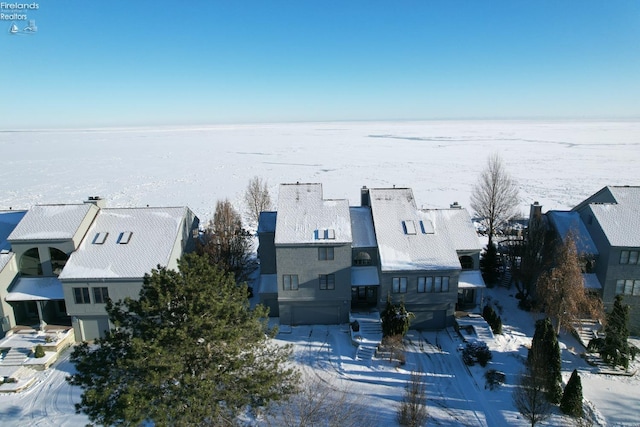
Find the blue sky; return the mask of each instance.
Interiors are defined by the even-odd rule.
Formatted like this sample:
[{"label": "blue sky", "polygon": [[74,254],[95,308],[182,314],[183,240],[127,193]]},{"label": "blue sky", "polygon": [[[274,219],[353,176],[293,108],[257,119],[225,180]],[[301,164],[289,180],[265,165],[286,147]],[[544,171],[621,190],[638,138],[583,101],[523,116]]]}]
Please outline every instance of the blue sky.
[{"label": "blue sky", "polygon": [[[640,118],[640,0],[519,0],[497,1],[467,0],[418,1],[302,0],[277,1],[207,0],[113,0],[107,1],[41,0],[38,10],[23,12],[39,27],[36,34],[8,34],[12,21],[24,28],[28,21],[0,20],[0,76],[3,98],[0,113],[0,130],[41,128],[353,120],[389,120],[551,118]],[[16,13],[5,8],[1,13]]]}]

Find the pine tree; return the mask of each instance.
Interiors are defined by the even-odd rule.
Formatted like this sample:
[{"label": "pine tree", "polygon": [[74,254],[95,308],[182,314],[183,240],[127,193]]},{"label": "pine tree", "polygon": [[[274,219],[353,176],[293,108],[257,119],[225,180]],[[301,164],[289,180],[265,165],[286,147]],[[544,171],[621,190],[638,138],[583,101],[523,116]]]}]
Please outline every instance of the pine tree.
[{"label": "pine tree", "polygon": [[230,425],[246,407],[267,406],[270,402],[285,398],[296,390],[299,375],[289,365],[291,348],[272,344],[267,326],[267,310],[260,306],[252,311],[246,297],[246,286],[238,286],[232,276],[211,265],[202,257],[192,254],[180,259],[178,272],[161,266],[145,276],[139,298],[107,303],[106,309],[114,328],[92,346],[84,343],[76,347],[71,356],[77,372],[67,378],[69,382],[82,388],[81,402],[76,405],[77,411],[86,413],[93,423],[108,425],[135,425],[152,423],[157,426],[176,425]]},{"label": "pine tree", "polygon": [[574,417],[582,417],[583,413],[583,396],[580,376],[577,371],[574,369],[564,391],[560,405],[561,412]]},{"label": "pine tree", "polygon": [[600,351],[600,354],[604,361],[615,366],[621,366],[627,369],[630,361],[630,348],[628,342],[629,331],[628,327],[630,312],[630,306],[623,304],[623,295],[617,295],[615,299],[612,311],[608,313],[606,322],[604,344]]},{"label": "pine tree", "polygon": [[543,378],[543,381],[548,401],[555,404],[559,403],[562,396],[561,379],[561,358],[559,344],[552,324],[549,318],[536,321],[536,327],[530,350],[528,354],[528,363],[535,375]]},{"label": "pine tree", "polygon": [[390,295],[387,295],[387,303],[385,308],[381,314],[382,328],[384,337],[394,336],[398,335],[403,336],[408,332],[410,325],[410,320],[414,317],[413,313],[407,311],[403,300],[397,304],[393,303]]},{"label": "pine tree", "polygon": [[493,287],[497,281],[498,275],[498,254],[495,245],[489,244],[481,254],[480,267],[482,274],[484,280],[489,287]]}]

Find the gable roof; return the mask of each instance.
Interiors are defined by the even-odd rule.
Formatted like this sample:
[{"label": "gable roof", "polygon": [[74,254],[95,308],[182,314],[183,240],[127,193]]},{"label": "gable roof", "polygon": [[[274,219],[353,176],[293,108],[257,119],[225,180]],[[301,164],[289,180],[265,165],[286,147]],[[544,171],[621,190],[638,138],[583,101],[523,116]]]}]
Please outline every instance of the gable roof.
[{"label": "gable roof", "polygon": [[169,264],[172,251],[177,241],[182,238],[183,221],[189,214],[189,209],[184,206],[174,208],[105,208],[100,210],[79,247],[70,257],[59,277],[62,280],[114,278],[130,278],[139,279],[159,265],[165,266]]},{"label": "gable roof", "polygon": [[348,201],[344,199],[338,200],[323,200],[321,183],[297,184],[281,184],[279,189],[278,202],[278,211],[274,241],[276,245],[297,244],[342,244],[351,243],[352,239],[351,224]]},{"label": "gable roof", "polygon": [[352,236],[352,248],[372,248],[377,246],[375,233],[370,207],[349,207],[350,212]]},{"label": "gable roof", "polygon": [[428,212],[432,212],[437,229],[441,230],[449,236],[455,249],[459,251],[480,251],[482,247],[471,218],[467,210],[463,208],[451,208],[449,209],[435,209],[425,210]]},{"label": "gable roof", "polygon": [[550,211],[546,214],[551,223],[557,231],[563,241],[569,232],[573,233],[575,240],[576,248],[579,254],[598,255],[598,250],[589,233],[578,212],[564,211]]},{"label": "gable roof", "polygon": [[618,247],[640,247],[640,186],[607,186],[572,210],[582,212],[593,216],[600,226],[611,246]]},{"label": "gable roof", "polygon": [[91,210],[97,211],[99,209],[95,205],[88,203],[83,204],[47,205],[37,205],[28,210],[24,217],[8,237],[8,241],[41,240],[61,240],[72,239],[78,230],[81,224]]},{"label": "gable roof", "polygon": [[372,215],[379,249],[381,266],[382,271],[403,270],[461,270],[456,251],[444,227],[438,227],[435,213],[428,211],[421,211],[417,209],[411,189],[403,188],[369,190]]}]

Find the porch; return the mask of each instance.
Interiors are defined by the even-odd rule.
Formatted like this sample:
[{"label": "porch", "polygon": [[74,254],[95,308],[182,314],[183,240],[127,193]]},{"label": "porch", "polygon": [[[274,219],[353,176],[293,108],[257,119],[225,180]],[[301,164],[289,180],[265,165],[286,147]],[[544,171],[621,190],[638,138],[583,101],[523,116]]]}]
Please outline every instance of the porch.
[{"label": "porch", "polygon": [[12,306],[15,320],[15,325],[2,324],[3,331],[7,332],[12,326],[44,330],[47,325],[58,325],[65,328],[71,326],[71,319],[67,314],[61,282],[55,277],[19,277],[9,291],[5,300]]}]

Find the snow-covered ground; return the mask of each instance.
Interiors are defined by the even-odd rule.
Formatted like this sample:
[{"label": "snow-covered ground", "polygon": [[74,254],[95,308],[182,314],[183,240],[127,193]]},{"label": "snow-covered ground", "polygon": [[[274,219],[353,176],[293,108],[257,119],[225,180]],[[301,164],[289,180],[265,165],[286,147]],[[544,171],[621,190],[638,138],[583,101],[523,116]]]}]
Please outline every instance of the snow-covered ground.
[{"label": "snow-covered ground", "polygon": [[489,154],[499,152],[511,173],[520,183],[522,212],[528,215],[528,204],[537,200],[547,209],[570,208],[605,185],[632,185],[640,182],[640,122],[553,122],[441,121],[437,122],[377,122],[244,125],[177,128],[0,132],[0,150],[2,157],[0,209],[29,207],[38,203],[78,203],[88,196],[101,195],[111,207],[189,205],[202,220],[211,218],[216,199],[228,198],[238,202],[250,178],[257,175],[267,179],[275,196],[280,182],[322,182],[327,198],[349,198],[353,204],[358,204],[360,187],[411,186],[418,203],[427,207],[446,207],[455,200],[467,207],[471,189]]},{"label": "snow-covered ground", "polygon": [[[484,369],[478,365],[468,368],[463,364],[459,347],[463,342],[452,329],[438,332],[410,331],[406,337],[406,364],[401,366],[395,361],[375,358],[369,362],[355,359],[356,349],[351,343],[347,325],[323,326],[303,326],[288,328],[278,335],[278,342],[294,344],[294,361],[308,382],[319,381],[337,393],[348,393],[348,400],[359,412],[364,426],[395,426],[396,409],[412,370],[424,373],[428,403],[429,425],[454,426],[527,426],[528,422],[522,418],[512,403],[512,392],[527,353],[537,315],[519,311],[512,291],[501,288],[487,290],[490,303],[500,312],[504,323],[504,334],[487,343],[494,357]],[[84,425],[89,421],[85,416],[74,412],[74,403],[79,401],[80,390],[67,384],[63,378],[73,371],[67,352],[54,367],[40,374],[40,380],[23,393],[0,395],[0,418],[2,426],[69,426]],[[640,375],[629,377],[596,374],[580,356],[583,348],[570,334],[561,334],[563,377],[566,383],[573,369],[578,369],[581,377],[586,408],[597,426],[637,426],[640,403]],[[485,387],[484,373],[491,368],[506,373],[506,383],[493,390]],[[570,425],[570,420],[562,416],[557,408],[546,425]],[[640,369],[640,361],[634,361],[630,370]]]},{"label": "snow-covered ground", "polygon": [[[455,200],[467,207],[471,189],[489,154],[498,151],[520,185],[523,214],[535,199],[546,209],[569,208],[606,185],[640,185],[640,122],[478,122],[392,122],[282,124],[189,128],[0,132],[0,148],[3,160],[0,175],[0,209],[28,208],[36,203],[77,203],[94,194],[106,198],[109,206],[190,206],[202,220],[210,219],[217,199],[228,198],[238,203],[250,178],[257,175],[268,180],[275,197],[279,182],[322,182],[326,198],[347,198],[357,205],[361,185],[375,187],[396,185],[412,187],[418,203],[428,207],[445,207]],[[346,389],[359,396],[358,404],[373,416],[373,425],[394,425],[395,409],[411,369],[426,372],[430,425],[469,426],[527,425],[512,405],[511,392],[533,332],[534,317],[515,308],[515,301],[505,289],[488,290],[488,295],[501,306],[505,333],[488,344],[494,356],[490,366],[506,373],[507,384],[496,390],[484,389],[483,368],[474,367],[467,371],[457,350],[459,339],[449,332],[410,333],[405,367],[384,360],[357,361],[345,326],[298,326],[277,338],[295,345],[295,360],[306,375],[320,378],[340,390]],[[63,378],[73,370],[67,356],[43,374],[34,387],[15,395],[0,395],[0,425],[74,426],[88,423],[86,416],[75,414],[73,403],[79,401],[80,391],[67,385]],[[640,424],[640,378],[596,375],[580,356],[581,347],[571,336],[562,335],[564,380],[575,367],[581,372],[584,394],[599,426],[636,425]],[[567,421],[556,415],[548,425],[567,425]]]}]

